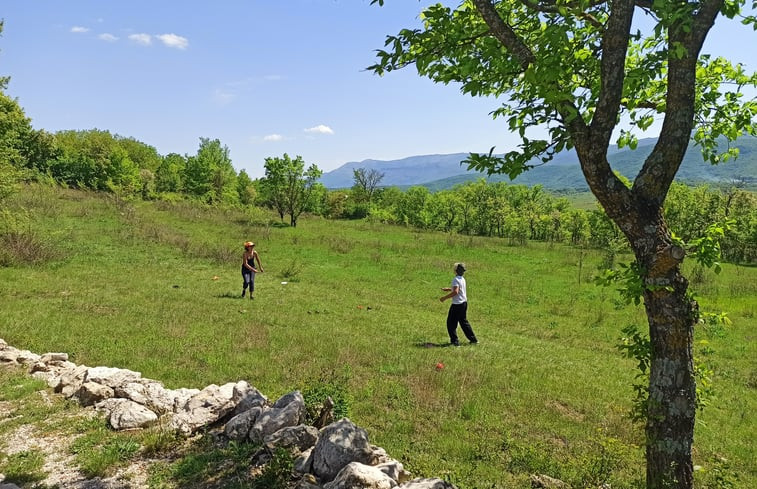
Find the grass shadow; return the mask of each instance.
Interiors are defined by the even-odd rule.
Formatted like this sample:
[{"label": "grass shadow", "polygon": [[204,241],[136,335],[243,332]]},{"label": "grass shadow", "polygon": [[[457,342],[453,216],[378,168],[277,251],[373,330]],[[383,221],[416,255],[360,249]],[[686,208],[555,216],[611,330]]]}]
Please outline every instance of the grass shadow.
[{"label": "grass shadow", "polygon": [[414,344],[415,347],[420,348],[428,349],[429,348],[443,348],[452,347],[452,344],[448,342],[443,343],[425,342],[419,342]]},{"label": "grass shadow", "polygon": [[247,297],[244,297],[237,293],[229,292],[228,291],[220,294],[216,294],[216,298],[223,299],[244,299]]}]

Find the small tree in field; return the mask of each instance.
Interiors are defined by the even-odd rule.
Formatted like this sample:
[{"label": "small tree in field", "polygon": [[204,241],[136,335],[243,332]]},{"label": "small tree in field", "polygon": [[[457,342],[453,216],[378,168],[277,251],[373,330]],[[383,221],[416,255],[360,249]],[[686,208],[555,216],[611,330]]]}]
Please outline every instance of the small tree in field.
[{"label": "small tree in field", "polygon": [[[740,90],[746,85],[757,85],[757,77],[723,59],[701,54],[704,41],[719,15],[725,20],[741,17],[746,0],[502,0],[464,0],[455,10],[437,3],[422,12],[423,29],[406,29],[386,40],[387,50],[378,51],[379,62],[371,67],[378,75],[413,63],[420,74],[440,83],[458,82],[468,95],[496,97],[502,104],[493,114],[506,119],[510,129],[523,139],[519,149],[502,155],[470,155],[469,168],[516,176],[531,167],[535,159],[545,164],[558,152],[574,148],[590,189],[629,242],[635,256],[639,299],[643,299],[648,319],[651,353],[649,396],[646,406],[646,434],[647,488],[691,488],[693,484],[692,444],[697,400],[692,354],[693,328],[699,317],[698,307],[680,270],[686,249],[672,235],[663,216],[663,204],[692,136],[709,162],[718,163],[738,154],[733,147],[719,154],[716,139],[734,140],[745,132],[757,135],[757,102],[744,100]],[[648,130],[657,115],[662,118],[658,141],[629,187],[614,173],[606,157],[613,135],[619,134],[618,145],[636,147],[635,130]],[[534,137],[534,128],[546,128],[547,137]],[[741,18],[744,24],[757,24],[753,15]]]},{"label": "small tree in field", "polygon": [[381,172],[375,169],[358,168],[353,170],[354,184],[352,189],[357,201],[371,203],[381,181],[385,175]]},{"label": "small tree in field", "polygon": [[306,170],[304,161],[300,155],[292,159],[286,154],[281,157],[270,157],[265,159],[265,176],[261,183],[266,202],[277,210],[282,221],[286,213],[290,216],[290,223],[292,227],[296,227],[297,220],[303,211],[308,207],[315,186],[322,173],[315,165],[310,165]]}]

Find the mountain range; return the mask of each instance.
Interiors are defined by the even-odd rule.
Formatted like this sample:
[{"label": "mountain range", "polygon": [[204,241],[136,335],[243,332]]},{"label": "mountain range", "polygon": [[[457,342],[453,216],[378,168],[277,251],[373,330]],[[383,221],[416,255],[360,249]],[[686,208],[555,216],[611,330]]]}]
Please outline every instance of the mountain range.
[{"label": "mountain range", "polygon": [[[368,170],[373,169],[384,174],[379,185],[405,187],[420,185],[435,191],[449,188],[473,180],[484,178],[491,182],[510,181],[506,175],[494,175],[487,177],[485,173],[467,170],[463,161],[468,157],[468,153],[421,155],[394,160],[375,160],[369,159],[358,162],[349,162],[332,171],[324,173],[320,181],[325,187],[333,189],[351,187],[354,183],[354,170],[361,168]],[[676,178],[680,182],[691,184],[719,184],[739,182],[754,188],[757,183],[757,137],[745,136],[731,144],[739,148],[739,158],[717,165],[712,165],[703,161],[699,148],[690,144]],[[584,191],[588,189],[574,151],[567,151],[557,155],[551,162],[533,168],[517,177],[512,183],[530,186],[539,184],[550,190],[563,191]],[[651,138],[640,140],[636,149],[611,147],[607,157],[613,169],[631,180],[635,177],[657,140]]]}]

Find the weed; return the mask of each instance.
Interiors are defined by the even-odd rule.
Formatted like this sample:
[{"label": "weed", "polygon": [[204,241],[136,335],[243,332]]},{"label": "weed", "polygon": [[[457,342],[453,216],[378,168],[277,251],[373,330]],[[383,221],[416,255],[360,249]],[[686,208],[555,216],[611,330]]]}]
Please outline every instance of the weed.
[{"label": "weed", "polygon": [[318,377],[306,381],[305,386],[302,391],[305,402],[307,421],[310,425],[317,419],[323,406],[324,401],[330,396],[334,404],[333,411],[335,420],[344,417],[349,417],[349,404],[350,406],[348,386],[350,375],[349,369],[345,368],[339,373],[332,370],[322,372]]},{"label": "weed", "polygon": [[155,454],[165,453],[178,446],[182,441],[179,435],[173,430],[166,429],[162,426],[158,426],[153,428],[145,430],[142,434],[140,439],[142,448],[141,452],[147,456]]},{"label": "weed", "polygon": [[328,240],[329,247],[332,252],[340,254],[347,254],[351,252],[353,248],[353,244],[349,241],[343,238],[331,236]]},{"label": "weed", "polygon": [[4,456],[0,455],[0,472],[4,473],[6,481],[22,485],[39,481],[45,479],[46,475],[43,470],[44,460],[44,455],[39,451],[33,450],[15,453],[15,454]]},{"label": "weed", "polygon": [[3,210],[0,214],[0,266],[36,265],[48,262],[54,258],[60,258],[52,244],[42,237],[39,231],[32,228],[31,223],[25,215],[13,215],[7,210]]},{"label": "weed", "polygon": [[279,448],[273,454],[272,458],[264,468],[261,474],[256,478],[251,485],[252,489],[286,489],[292,478],[293,468],[293,459],[291,454],[286,450]]},{"label": "weed", "polygon": [[299,260],[295,258],[291,260],[288,264],[281,268],[279,275],[284,280],[291,282],[296,282],[300,273],[302,272],[303,266]]},{"label": "weed", "polygon": [[167,487],[205,487],[210,486],[209,481],[215,482],[214,487],[250,487],[239,484],[246,480],[251,456],[261,448],[253,444],[232,442],[225,446],[217,446],[207,437],[203,437],[189,452],[184,454],[180,459],[172,464],[164,466],[158,466],[151,474],[151,480],[160,481],[164,484],[173,483]]}]

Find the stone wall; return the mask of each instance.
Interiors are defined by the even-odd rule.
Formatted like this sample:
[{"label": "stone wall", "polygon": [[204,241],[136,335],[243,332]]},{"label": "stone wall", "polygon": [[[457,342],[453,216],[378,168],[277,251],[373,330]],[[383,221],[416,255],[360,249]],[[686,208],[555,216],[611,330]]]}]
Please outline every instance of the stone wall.
[{"label": "stone wall", "polygon": [[160,381],[143,378],[139,372],[102,366],[90,367],[70,362],[67,353],[50,353],[40,354],[14,348],[0,338],[0,364],[26,367],[31,375],[46,382],[56,393],[102,412],[108,425],[114,430],[139,429],[158,423],[187,436],[202,430],[219,429],[227,439],[261,445],[263,454],[282,448],[289,450],[295,458],[295,470],[299,478],[298,489],[390,489],[455,489],[452,484],[437,478],[412,478],[400,462],[389,456],[384,449],[370,444],[367,432],[346,418],[332,421],[328,401],[314,426],[305,424],[306,414],[304,399],[299,391],[291,392],[272,402],[263,394],[244,380],[219,385],[212,384],[202,389],[166,389]]}]

